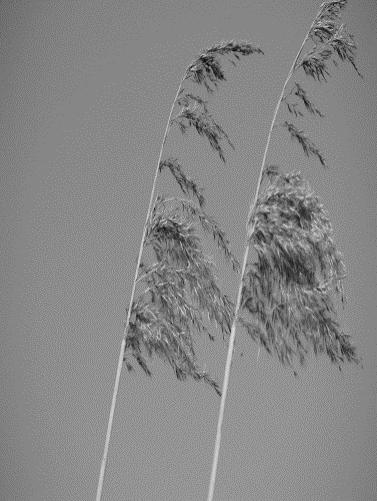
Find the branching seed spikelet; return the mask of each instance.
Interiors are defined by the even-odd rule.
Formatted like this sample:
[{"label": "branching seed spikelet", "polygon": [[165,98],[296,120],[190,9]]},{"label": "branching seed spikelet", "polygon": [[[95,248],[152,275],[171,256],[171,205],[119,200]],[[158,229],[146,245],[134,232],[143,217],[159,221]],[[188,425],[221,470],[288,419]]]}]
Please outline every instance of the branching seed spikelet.
[{"label": "branching seed spikelet", "polygon": [[342,63],[347,61],[352,65],[359,76],[362,77],[355,63],[355,55],[356,45],[353,38],[353,35],[348,32],[345,25],[340,23],[340,11],[348,4],[346,0],[324,2],[321,6],[321,8],[309,33],[310,38],[314,42],[314,46],[308,53],[304,55],[297,67],[301,66],[306,74],[319,81],[323,80],[325,81],[330,74],[328,70],[327,62],[331,57],[335,67],[337,64],[336,55]]},{"label": "branching seed spikelet", "polygon": [[283,122],[283,126],[287,128],[291,136],[291,138],[297,140],[301,146],[305,154],[309,157],[310,155],[315,156],[319,159],[320,163],[326,168],[326,163],[323,156],[315,144],[305,135],[303,131],[299,130],[295,125],[287,121]]},{"label": "branching seed spikelet", "polygon": [[204,207],[205,203],[205,199],[203,195],[203,189],[197,186],[197,184],[184,173],[183,169],[179,163],[177,159],[170,158],[160,162],[159,168],[160,172],[165,168],[168,168],[177,182],[182,191],[186,195],[192,194],[198,201],[200,207]]},{"label": "branching seed spikelet", "polygon": [[229,56],[231,63],[236,64],[232,57],[238,60],[243,56],[254,54],[264,54],[260,48],[254,46],[247,42],[243,41],[236,42],[234,41],[224,41],[204,50],[200,56],[188,67],[185,78],[199,84],[203,84],[208,92],[212,93],[214,90],[211,84],[216,88],[219,82],[226,80],[225,76],[220,64],[219,57],[225,55]]},{"label": "branching seed spikelet", "polygon": [[[239,60],[241,56],[250,55],[255,53],[260,54],[264,54],[261,49],[243,41],[238,42],[234,41],[217,43],[209,48],[203,51],[201,55],[187,68],[184,79],[200,85],[203,84],[209,93],[214,93],[211,84],[216,88],[219,82],[226,80],[220,61],[221,56],[228,56],[229,60],[235,65],[234,59]],[[224,139],[234,150],[234,146],[226,133],[208,111],[207,102],[197,95],[190,93],[183,94],[183,88],[179,93],[175,103],[182,107],[179,113],[171,119],[170,124],[177,124],[183,134],[192,126],[195,128],[198,134],[208,139],[211,147],[218,153],[222,161],[225,162],[224,152],[221,143]]]},{"label": "branching seed spikelet", "polygon": [[185,96],[188,105],[183,107],[178,115],[171,120],[172,125],[176,123],[183,134],[192,126],[197,130],[198,134],[207,138],[211,146],[219,155],[222,161],[225,162],[225,158],[223,150],[220,144],[221,140],[225,139],[234,150],[234,146],[226,133],[219,124],[215,122],[208,110],[205,102],[192,99],[188,100],[189,94]]},{"label": "branching seed spikelet", "polygon": [[[355,64],[355,54],[356,46],[353,40],[353,35],[347,32],[345,25],[340,22],[340,12],[347,5],[347,0],[334,0],[323,3],[308,33],[308,38],[313,42],[313,46],[302,58],[297,60],[293,68],[293,73],[302,67],[306,75],[318,81],[326,81],[330,74],[327,63],[330,59],[337,67],[336,55],[342,62],[347,61],[351,63],[358,75],[362,77]],[[289,93],[281,99],[286,105],[289,113],[297,117],[304,117],[300,104],[312,115],[323,118],[323,113],[310,101],[306,92],[300,84],[296,82]],[[288,130],[292,139],[297,140],[307,156],[316,156],[323,166],[327,166],[324,157],[315,144],[294,124],[286,120],[281,125]],[[299,101],[291,101],[295,96]]]},{"label": "branching seed spikelet", "polygon": [[[301,101],[305,108],[310,114],[319,116],[321,118],[325,116],[319,109],[315,107],[308,97],[306,92],[299,83],[295,82],[295,84],[287,96],[284,96],[282,100],[286,103],[289,112],[295,115],[296,117],[299,116],[303,117],[304,115],[299,108]],[[289,99],[291,95],[299,97],[300,102],[291,102],[290,103]]]}]

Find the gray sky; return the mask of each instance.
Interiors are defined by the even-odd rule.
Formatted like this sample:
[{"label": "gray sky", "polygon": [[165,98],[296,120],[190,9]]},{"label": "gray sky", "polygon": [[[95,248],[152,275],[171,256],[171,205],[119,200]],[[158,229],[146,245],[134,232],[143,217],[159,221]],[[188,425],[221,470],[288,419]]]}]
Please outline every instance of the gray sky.
[{"label": "gray sky", "polygon": [[[210,101],[211,111],[235,143],[236,151],[226,150],[227,163],[224,167],[203,139],[171,131],[163,156],[176,155],[205,189],[209,211],[225,228],[237,257],[242,258],[245,222],[275,104],[290,66],[320,3],[306,0],[220,0],[66,1],[1,1],[0,138],[1,323],[0,498],[6,501],[94,500],[102,454],[119,349],[154,172],[169,110],[183,71],[201,49],[221,40],[246,39],[261,46],[266,55],[244,58],[236,68],[224,62],[227,80]],[[315,160],[307,160],[298,147],[279,131],[273,137],[268,160],[288,170],[301,170],[326,207],[334,227],[334,238],[347,266],[346,307],[338,312],[344,331],[350,334],[364,359],[364,369],[346,365],[341,373],[326,358],[311,359],[297,378],[262,351],[257,361],[257,347],[242,333],[238,333],[225,415],[215,499],[270,501],[371,501],[377,499],[376,468],[376,155],[376,5],[374,0],[353,0],[343,16],[359,47],[357,61],[365,80],[359,79],[349,64],[340,66],[326,85],[300,80],[327,118],[320,121],[299,122],[324,153],[331,169],[325,171]],[[207,493],[220,400],[209,386],[192,381],[178,382],[170,369],[158,360],[151,362],[152,380],[139,371],[122,373],[104,489],[104,500],[201,500]],[[222,380],[227,348],[220,338],[214,343],[197,339],[198,358],[215,378]],[[225,288],[235,299],[237,280],[219,259],[218,277]],[[159,184],[159,192],[167,193],[169,184]]]}]

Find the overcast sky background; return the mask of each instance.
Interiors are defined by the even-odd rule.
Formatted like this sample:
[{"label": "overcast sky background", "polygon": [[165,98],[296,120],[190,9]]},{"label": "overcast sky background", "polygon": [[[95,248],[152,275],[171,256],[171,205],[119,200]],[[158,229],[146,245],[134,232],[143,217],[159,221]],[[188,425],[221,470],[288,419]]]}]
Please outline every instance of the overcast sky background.
[{"label": "overcast sky background", "polygon": [[[210,100],[211,112],[235,143],[236,151],[226,150],[227,163],[224,167],[204,139],[172,129],[163,156],[175,155],[205,189],[208,212],[215,216],[230,237],[235,254],[241,259],[244,246],[244,227],[276,101],[290,66],[321,2],[309,0],[190,0],[0,1],[0,145],[1,317],[0,498],[5,501],[94,500],[121,339],[154,172],[169,110],[183,71],[201,49],[221,40],[246,39],[261,46],[266,55],[245,57],[236,68],[224,61],[227,80]],[[242,332],[238,332],[225,415],[215,500],[296,501],[370,501],[377,499],[376,460],[376,128],[377,7],[374,0],[352,0],[343,17],[359,46],[357,64],[365,77],[362,81],[349,65],[341,65],[327,84],[317,84],[300,75],[300,81],[327,118],[297,121],[322,150],[331,168],[325,171],[316,160],[308,160],[282,130],[274,134],[267,162],[278,163],[286,171],[300,169],[328,210],[334,229],[334,237],[349,272],[344,285],[348,303],[338,314],[345,332],[351,334],[364,360],[364,369],[346,365],[341,373],[327,358],[311,359],[297,377],[261,351]],[[106,500],[202,500],[207,493],[220,400],[208,384],[177,381],[171,369],[158,360],[150,363],[154,378],[147,378],[138,367],[132,374],[123,369],[102,499]],[[227,349],[220,336],[215,343],[198,339],[198,358],[217,380],[222,381]],[[238,280],[215,252],[221,284],[235,299]],[[159,183],[159,193],[170,193],[166,176]]]}]

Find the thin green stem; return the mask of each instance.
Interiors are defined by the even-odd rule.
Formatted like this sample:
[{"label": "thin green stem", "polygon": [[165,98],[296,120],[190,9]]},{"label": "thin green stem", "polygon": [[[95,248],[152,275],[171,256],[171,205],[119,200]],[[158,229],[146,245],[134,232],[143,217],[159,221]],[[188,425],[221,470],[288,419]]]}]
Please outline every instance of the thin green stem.
[{"label": "thin green stem", "polygon": [[160,163],[162,156],[163,150],[170,127],[171,118],[175,103],[180,92],[185,76],[181,80],[175,97],[171,107],[161,146],[153,183],[147,214],[143,230],[134,278],[124,331],[119,355],[111,406],[108,423],[104,450],[101,465],[96,497],[96,501],[101,501],[104,478],[105,474],[110,440],[114,415],[118,391],[121,372],[123,364],[123,360],[126,343],[126,339],[136,287],[137,280],[144,244],[148,223],[154,204],[154,195],[156,187]]},{"label": "thin green stem", "polygon": [[250,206],[246,226],[247,237],[241,273],[240,283],[237,295],[237,300],[231,330],[226,362],[222,392],[218,421],[212,468],[207,501],[212,501],[214,492],[219,454],[221,443],[221,433],[227,393],[229,382],[231,365],[234,347],[236,328],[237,321],[241,304],[243,284],[243,281],[247,263],[250,246],[250,240],[255,228],[255,221],[250,229],[250,225],[257,202],[263,178],[263,174],[268,150],[272,134],[279,108],[283,98],[286,87],[296,67],[296,65],[304,46],[308,39],[311,30],[315,21],[322,9],[322,6],[310,27],[305,37],[290,69],[284,84],[274,112],[265,148],[254,199]]}]

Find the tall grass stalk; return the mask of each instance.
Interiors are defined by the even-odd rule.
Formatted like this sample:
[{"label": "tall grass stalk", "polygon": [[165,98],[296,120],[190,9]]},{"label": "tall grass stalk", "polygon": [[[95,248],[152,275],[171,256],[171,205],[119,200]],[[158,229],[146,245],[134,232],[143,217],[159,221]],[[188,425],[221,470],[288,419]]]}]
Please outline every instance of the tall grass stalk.
[{"label": "tall grass stalk", "polygon": [[[129,356],[134,359],[147,375],[151,374],[144,356],[156,354],[171,365],[178,379],[183,380],[188,376],[207,382],[221,395],[218,384],[204,371],[197,366],[192,335],[194,331],[213,337],[208,328],[208,320],[215,323],[225,335],[229,336],[234,304],[219,288],[211,259],[204,254],[198,227],[206,234],[210,234],[235,271],[239,271],[239,263],[230,250],[228,239],[214,219],[204,211],[205,199],[202,190],[194,180],[190,178],[176,158],[163,158],[163,151],[171,126],[177,126],[183,135],[191,126],[203,137],[207,139],[211,147],[225,163],[223,143],[234,146],[226,133],[209,112],[208,103],[200,96],[187,91],[183,85],[203,86],[208,94],[212,94],[220,82],[226,80],[220,61],[225,55],[235,65],[242,55],[263,54],[262,50],[246,42],[231,41],[218,43],[207,49],[190,64],[181,80],[169,114],[155,171],[146,219],[144,224],[130,300],[118,361],[103,455],[97,489],[96,501],[101,501],[113,421],[123,361],[129,371],[133,369]],[[167,197],[155,195],[159,174],[164,170],[169,170],[185,197]],[[173,117],[175,106],[180,106],[180,111]],[[136,291],[138,287],[142,289],[136,299]]]},{"label": "tall grass stalk", "polygon": [[[336,55],[340,61],[348,61],[361,77],[354,60],[355,44],[352,36],[340,22],[340,15],[348,0],[331,0],[323,2],[302,43],[289,71],[275,108],[265,148],[254,198],[250,206],[246,227],[246,242],[227,355],[208,496],[208,501],[213,499],[221,440],[221,433],[237,325],[243,327],[251,338],[271,354],[275,353],[282,363],[291,366],[295,357],[303,364],[310,347],[316,354],[324,352],[340,367],[340,363],[346,361],[360,363],[359,358],[347,335],[343,334],[334,318],[335,311],[331,295],[334,291],[343,297],[341,281],[345,275],[344,263],[331,238],[332,229],[321,204],[304,182],[300,172],[283,174],[277,165],[266,166],[267,153],[281,104],[285,103],[289,113],[295,117],[303,117],[305,112],[320,117],[324,116],[310,101],[304,89],[296,81],[289,94],[284,94],[294,73],[301,68],[307,76],[321,82],[330,76],[328,62],[332,61],[337,66]],[[292,139],[297,140],[306,155],[316,157],[325,168],[327,162],[313,142],[289,120],[279,125],[288,130]],[[259,258],[253,264],[249,260],[249,252],[252,245],[256,251]],[[310,39],[313,44],[313,48],[300,59],[304,47]],[[262,194],[261,187],[264,180],[270,183]]]}]

